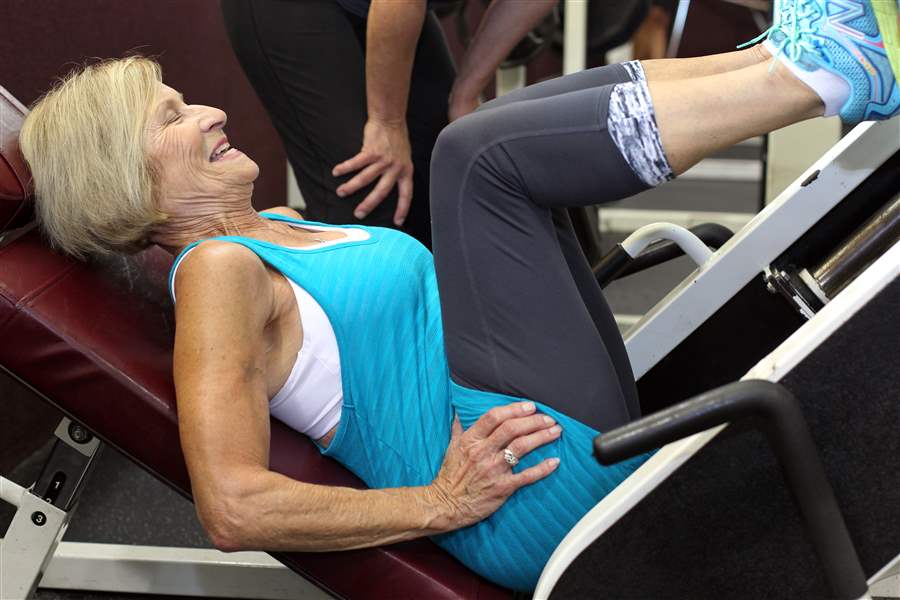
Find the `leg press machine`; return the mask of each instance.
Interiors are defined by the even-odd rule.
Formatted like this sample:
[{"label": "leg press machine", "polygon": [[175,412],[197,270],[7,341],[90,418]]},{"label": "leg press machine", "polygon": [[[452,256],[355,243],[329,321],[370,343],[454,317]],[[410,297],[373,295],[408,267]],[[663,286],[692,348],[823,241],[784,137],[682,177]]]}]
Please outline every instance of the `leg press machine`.
[{"label": "leg press machine", "polygon": [[[626,334],[626,343],[646,417],[598,437],[592,450],[604,464],[656,447],[656,454],[586,515],[555,550],[534,593],[534,598],[900,598],[900,199],[900,119],[859,125],[738,233],[715,244],[675,225],[650,225],[629,237],[598,265],[598,280],[606,282],[685,252],[698,266]],[[0,598],[26,598],[37,586],[214,597],[279,598],[412,598],[500,600],[514,594],[478,577],[428,540],[336,553],[242,553],[60,542],[99,451],[108,444],[189,499],[190,485],[180,449],[171,369],[174,321],[164,282],[172,258],[155,248],[134,257],[79,263],[50,250],[34,227],[28,171],[17,149],[17,134],[27,110],[0,87],[0,368],[66,415],[55,432],[57,440],[37,481],[27,489],[0,477],[0,497],[18,509],[0,545]],[[273,420],[270,468],[304,482],[361,487],[361,482],[335,462],[321,456],[308,439]]]}]

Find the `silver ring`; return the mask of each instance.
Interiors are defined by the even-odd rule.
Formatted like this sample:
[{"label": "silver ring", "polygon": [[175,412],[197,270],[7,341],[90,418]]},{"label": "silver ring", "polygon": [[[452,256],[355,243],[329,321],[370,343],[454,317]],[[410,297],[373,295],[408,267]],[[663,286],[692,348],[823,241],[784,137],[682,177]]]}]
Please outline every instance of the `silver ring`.
[{"label": "silver ring", "polygon": [[516,466],[519,462],[519,458],[508,448],[503,450],[503,456],[505,461],[512,467]]}]

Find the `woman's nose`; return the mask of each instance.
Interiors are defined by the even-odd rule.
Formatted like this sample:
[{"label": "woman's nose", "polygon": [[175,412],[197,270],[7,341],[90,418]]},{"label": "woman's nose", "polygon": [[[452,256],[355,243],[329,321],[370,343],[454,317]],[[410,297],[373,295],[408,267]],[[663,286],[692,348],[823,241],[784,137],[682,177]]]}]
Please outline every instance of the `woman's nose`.
[{"label": "woman's nose", "polygon": [[199,118],[199,123],[203,132],[209,132],[214,130],[223,128],[227,121],[227,116],[225,112],[217,108],[205,106],[198,106]]}]

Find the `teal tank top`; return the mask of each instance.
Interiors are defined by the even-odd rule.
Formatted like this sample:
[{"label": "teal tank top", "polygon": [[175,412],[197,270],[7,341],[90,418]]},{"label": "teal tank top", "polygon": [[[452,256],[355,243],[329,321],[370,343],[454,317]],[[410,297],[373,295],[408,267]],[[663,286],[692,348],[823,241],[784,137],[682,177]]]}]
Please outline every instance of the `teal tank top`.
[{"label": "teal tank top", "polygon": [[[444,348],[439,295],[432,254],[414,238],[393,229],[352,226],[369,232],[370,238],[316,248],[295,249],[245,237],[226,236],[213,239],[241,244],[256,253],[264,262],[303,288],[319,303],[331,322],[339,349],[344,399],[337,431],[329,447],[319,451],[346,466],[372,488],[428,485],[435,479],[450,440],[453,415],[457,414],[465,430],[490,408],[526,399],[462,387],[451,380]],[[502,586],[523,591],[533,589],[546,562],[560,541],[582,516],[648,458],[644,455],[608,468],[599,465],[592,455],[592,438],[599,432],[538,402],[538,410],[555,418],[564,431],[558,440],[523,457],[516,471],[532,466],[549,457],[560,457],[559,468],[544,480],[516,491],[492,516],[472,526],[436,536],[432,539],[472,570]],[[332,226],[275,215],[263,216],[297,225]],[[197,241],[178,255],[177,262]]]}]

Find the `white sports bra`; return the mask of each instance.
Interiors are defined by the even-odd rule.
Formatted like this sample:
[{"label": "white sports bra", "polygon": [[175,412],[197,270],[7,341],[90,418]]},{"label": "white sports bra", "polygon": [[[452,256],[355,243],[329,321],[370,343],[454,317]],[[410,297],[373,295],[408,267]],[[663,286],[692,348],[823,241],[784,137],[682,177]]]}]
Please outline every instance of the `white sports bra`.
[{"label": "white sports bra", "polygon": [[343,396],[339,353],[334,331],[323,309],[308,292],[292,281],[288,280],[295,295],[303,326],[303,341],[288,379],[283,386],[270,401],[270,411],[272,415],[294,429],[316,440],[325,436],[339,421]]},{"label": "white sports bra", "polygon": [[[318,303],[305,289],[288,279],[295,296],[303,330],[303,341],[291,371],[286,382],[270,401],[270,414],[289,426],[315,440],[321,439],[339,423],[343,396],[339,351],[335,334],[327,315]],[[311,250],[353,241],[369,239],[369,233],[362,229],[341,227],[345,237],[308,246],[291,248],[297,250]],[[337,228],[303,224],[295,227],[317,231],[326,231]],[[175,297],[174,274],[172,280],[172,296]]]}]

